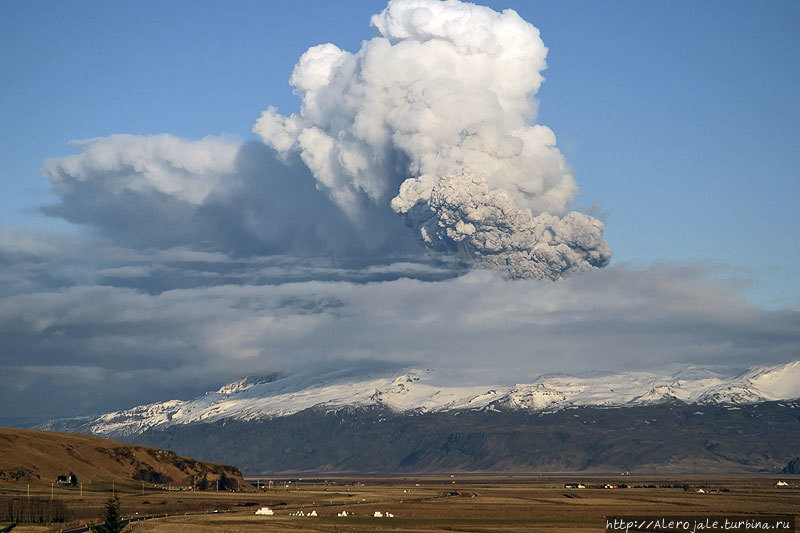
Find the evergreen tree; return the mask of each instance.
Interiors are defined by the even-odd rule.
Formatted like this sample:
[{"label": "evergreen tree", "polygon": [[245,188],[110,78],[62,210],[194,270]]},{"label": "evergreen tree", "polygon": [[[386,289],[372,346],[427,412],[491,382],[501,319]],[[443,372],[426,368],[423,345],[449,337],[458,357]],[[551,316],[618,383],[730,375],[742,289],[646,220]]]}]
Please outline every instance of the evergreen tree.
[{"label": "evergreen tree", "polygon": [[99,526],[90,526],[91,531],[94,533],[122,533],[126,527],[121,516],[119,498],[115,496],[106,500],[105,509],[105,520],[103,524]]}]

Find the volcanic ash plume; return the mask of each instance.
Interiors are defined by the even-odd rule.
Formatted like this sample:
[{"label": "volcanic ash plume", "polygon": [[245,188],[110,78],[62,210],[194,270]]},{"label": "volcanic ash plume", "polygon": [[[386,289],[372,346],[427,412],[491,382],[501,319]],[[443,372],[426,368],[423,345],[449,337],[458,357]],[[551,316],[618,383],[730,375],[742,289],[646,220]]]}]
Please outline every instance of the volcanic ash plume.
[{"label": "volcanic ash plume", "polygon": [[536,29],[511,9],[498,13],[488,8],[451,0],[394,0],[370,21],[380,35],[364,43],[355,55],[328,44],[313,47],[302,55],[289,81],[303,100],[300,112],[287,117],[270,108],[257,120],[253,130],[281,154],[298,153],[319,184],[351,219],[362,224],[369,204],[388,205],[417,231],[422,242],[431,249],[461,253],[473,259],[477,266],[501,268],[509,277],[559,279],[578,271],[601,267],[610,261],[611,251],[601,236],[605,228],[599,220],[577,212],[565,213],[578,188],[549,128],[534,123],[536,112],[535,95],[541,84],[547,51]]},{"label": "volcanic ash plume", "polygon": [[529,210],[516,209],[504,191],[491,191],[482,176],[463,174],[434,178],[426,176],[404,182],[397,197],[391,201],[396,212],[404,214],[413,225],[419,228],[421,239],[432,248],[444,251],[458,251],[473,256],[479,266],[499,268],[514,278],[561,279],[574,273],[606,265],[611,255],[610,249],[602,238],[603,224],[594,218],[578,212],[571,212],[561,218],[545,213],[533,217]]}]

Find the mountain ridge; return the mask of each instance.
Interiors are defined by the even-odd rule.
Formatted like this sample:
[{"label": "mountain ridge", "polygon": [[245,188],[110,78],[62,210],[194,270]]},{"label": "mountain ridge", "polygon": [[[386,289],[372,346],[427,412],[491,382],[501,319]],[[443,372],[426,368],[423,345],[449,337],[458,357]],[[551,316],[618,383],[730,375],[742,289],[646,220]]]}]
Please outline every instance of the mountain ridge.
[{"label": "mountain ridge", "polygon": [[418,413],[398,413],[382,407],[311,408],[292,415],[265,420],[228,420],[153,428],[128,438],[138,443],[167,448],[210,460],[234,463],[250,475],[273,475],[294,473],[392,475],[396,474],[593,472],[597,473],[622,472],[657,474],[699,473],[720,474],[777,473],[797,465],[800,436],[800,401],[768,402],[741,405],[687,404],[676,400],[659,404],[624,407],[575,406],[552,412],[464,410]]},{"label": "mountain ridge", "polygon": [[800,360],[778,365],[754,367],[734,376],[725,376],[707,367],[689,366],[671,375],[642,372],[615,373],[595,372],[577,376],[562,374],[546,374],[529,383],[454,386],[441,384],[441,376],[429,369],[408,368],[394,371],[355,372],[343,369],[322,373],[309,372],[282,377],[278,375],[242,378],[191,400],[170,400],[94,416],[53,420],[36,427],[51,430],[76,431],[114,437],[138,435],[155,428],[230,420],[259,421],[291,416],[311,408],[381,407],[396,413],[425,413],[471,410],[507,411],[518,410],[534,412],[555,411],[577,406],[616,407],[644,406],[676,401],[692,404],[752,404],[769,401],[788,400],[800,397]]}]

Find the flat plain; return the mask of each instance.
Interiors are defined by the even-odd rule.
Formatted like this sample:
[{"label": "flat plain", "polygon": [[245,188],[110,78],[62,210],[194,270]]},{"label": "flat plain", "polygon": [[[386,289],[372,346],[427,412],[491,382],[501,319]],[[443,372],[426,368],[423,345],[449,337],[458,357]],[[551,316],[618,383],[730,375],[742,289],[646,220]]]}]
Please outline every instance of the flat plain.
[{"label": "flat plain", "polygon": [[[208,532],[303,531],[331,532],[370,531],[435,532],[449,531],[498,532],[547,531],[551,532],[604,531],[606,517],[624,515],[703,517],[708,516],[752,517],[760,515],[800,515],[800,476],[631,476],[609,475],[475,476],[457,475],[437,477],[281,478],[263,479],[250,481],[261,488],[235,492],[199,491],[171,491],[135,485],[113,487],[125,517],[167,515],[130,524],[133,532]],[[13,532],[22,533],[65,531],[100,521],[104,502],[111,494],[105,486],[77,488],[36,487],[32,488],[31,498],[53,498],[64,502],[68,515],[67,522],[45,525],[19,525]],[[0,498],[27,498],[27,486],[19,483],[0,484]],[[275,512],[272,516],[255,515],[255,510],[267,506]],[[581,483],[587,488],[564,488],[569,483]],[[775,486],[776,480],[785,480],[789,486]],[[603,488],[607,483],[621,488]],[[348,517],[337,516],[346,510]],[[376,510],[385,516],[374,517]],[[308,516],[314,510],[317,516]]]}]

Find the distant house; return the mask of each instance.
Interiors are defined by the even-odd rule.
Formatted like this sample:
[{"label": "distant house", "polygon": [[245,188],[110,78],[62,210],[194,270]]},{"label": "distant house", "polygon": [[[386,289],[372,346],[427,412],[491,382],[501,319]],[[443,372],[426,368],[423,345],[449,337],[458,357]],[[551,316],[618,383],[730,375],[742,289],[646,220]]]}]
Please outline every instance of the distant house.
[{"label": "distant house", "polygon": [[580,483],[566,483],[563,488],[574,489],[582,489],[586,488],[584,484]]},{"label": "distant house", "polygon": [[70,485],[74,486],[77,485],[77,476],[71,472],[69,475],[61,475],[57,476],[57,480],[56,483],[60,485]]},{"label": "distant house", "polygon": [[619,488],[619,485],[617,484],[610,484],[608,483],[604,485],[605,490],[606,489],[615,489]]},{"label": "distant house", "polygon": [[192,485],[187,482],[168,482],[167,486],[161,488],[165,488],[170,491],[183,491],[192,490]]},{"label": "distant house", "polygon": [[777,487],[785,487],[789,486],[789,483],[781,480],[780,480],[775,483],[776,488]]}]

